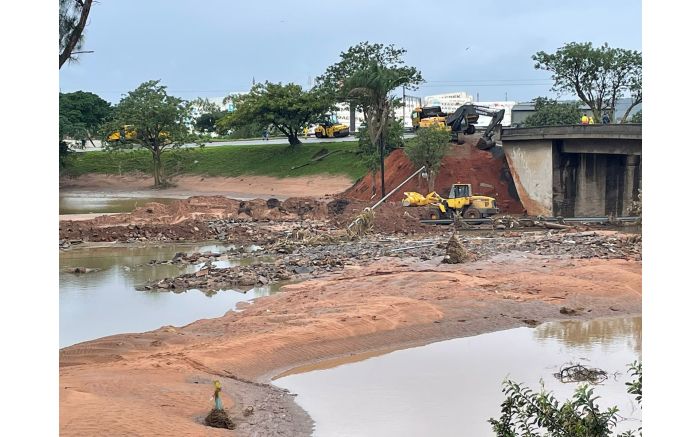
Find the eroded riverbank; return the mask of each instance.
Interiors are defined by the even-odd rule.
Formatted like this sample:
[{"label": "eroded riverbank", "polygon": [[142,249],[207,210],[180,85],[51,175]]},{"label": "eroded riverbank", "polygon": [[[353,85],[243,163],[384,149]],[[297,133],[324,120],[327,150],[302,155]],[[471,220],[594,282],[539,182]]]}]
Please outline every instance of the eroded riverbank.
[{"label": "eroded riverbank", "polygon": [[[181,298],[178,292],[193,285],[193,273],[197,286],[217,294],[222,284],[246,282],[261,285],[278,280],[281,273],[301,282],[284,286],[280,293],[238,304],[239,311],[227,311],[231,304],[222,304],[221,317],[199,320],[181,327],[167,326],[141,334],[119,334],[60,349],[61,433],[67,435],[93,435],[98,425],[118,434],[230,435],[230,431],[203,428],[202,419],[211,406],[212,380],[219,379],[224,385],[224,404],[239,425],[237,435],[311,435],[311,419],[286,392],[269,384],[271,379],[289,370],[334,359],[381,354],[389,351],[512,328],[536,326],[545,321],[633,315],[641,313],[641,235],[586,228],[558,230],[529,229],[503,231],[491,230],[457,233],[470,255],[470,263],[442,264],[446,244],[452,233],[448,228],[426,228],[399,205],[388,205],[376,216],[374,233],[359,240],[347,239],[342,228],[364,205],[338,200],[327,203],[306,199],[236,201],[219,197],[173,202],[169,205],[151,204],[128,213],[81,222],[60,222],[61,247],[68,253],[96,244],[131,247],[156,241],[170,245],[212,239],[227,247],[226,257],[234,260],[255,245],[255,257],[266,257],[262,262],[227,270],[220,256],[164,253],[147,263],[149,268],[175,269],[143,279],[151,294]],[[242,414],[250,406],[254,414]]]}]

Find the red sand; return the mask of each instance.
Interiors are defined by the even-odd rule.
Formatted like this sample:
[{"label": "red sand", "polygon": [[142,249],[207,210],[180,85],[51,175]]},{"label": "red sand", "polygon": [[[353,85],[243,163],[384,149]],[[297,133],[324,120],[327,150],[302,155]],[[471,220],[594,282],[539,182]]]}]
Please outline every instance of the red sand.
[{"label": "red sand", "polygon": [[[447,195],[452,183],[471,183],[474,194],[493,196],[502,212],[518,214],[524,211],[522,206],[515,194],[514,186],[509,190],[508,177],[509,173],[505,157],[495,158],[490,151],[482,151],[475,147],[476,137],[468,139],[464,145],[454,145],[443,159],[435,186],[437,192],[441,195]],[[411,175],[416,169],[402,150],[394,150],[385,161],[385,179],[386,191],[390,191]],[[368,174],[340,196],[358,200],[369,200],[372,195],[371,175]],[[424,194],[428,193],[427,181],[416,176],[388,199],[398,201],[404,197],[403,192],[416,191]],[[378,172],[375,181],[378,193],[380,192],[381,180]],[[372,200],[379,200],[381,194],[377,194]]]}]

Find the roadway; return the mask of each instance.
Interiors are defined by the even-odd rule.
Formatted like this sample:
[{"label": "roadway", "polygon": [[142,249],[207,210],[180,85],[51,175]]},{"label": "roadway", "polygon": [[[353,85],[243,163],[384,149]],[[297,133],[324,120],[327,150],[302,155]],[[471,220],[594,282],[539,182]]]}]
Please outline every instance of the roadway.
[{"label": "roadway", "polygon": [[[288,144],[288,141],[286,137],[275,137],[268,140],[256,139],[235,140],[225,141],[208,142],[204,143],[206,147],[235,146],[245,146],[267,144]],[[303,144],[311,144],[327,142],[338,142],[357,141],[356,137],[352,136],[331,139],[325,138],[320,139],[312,136],[308,138],[300,138]],[[100,141],[94,141],[95,147],[89,142],[86,143],[85,149],[75,148],[71,149],[77,152],[80,152],[102,150],[101,143]],[[195,143],[189,143],[182,146],[190,148],[199,147],[199,145]],[[406,139],[414,137],[415,133],[405,133],[404,138]]]}]

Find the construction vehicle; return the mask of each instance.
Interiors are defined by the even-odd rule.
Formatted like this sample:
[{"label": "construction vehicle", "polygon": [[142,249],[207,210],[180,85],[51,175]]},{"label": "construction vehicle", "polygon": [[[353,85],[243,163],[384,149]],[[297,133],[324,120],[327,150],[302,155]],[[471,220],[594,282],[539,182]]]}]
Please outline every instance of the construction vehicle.
[{"label": "construction vehicle", "polygon": [[314,133],[317,138],[332,138],[347,137],[349,134],[349,126],[337,122],[335,116],[330,116],[324,120],[315,127]]},{"label": "construction vehicle", "polygon": [[[135,140],[137,136],[137,132],[133,125],[125,125],[117,131],[111,133],[107,138],[107,142],[130,141]],[[160,132],[159,136],[167,141],[168,137],[168,133],[164,132]]]},{"label": "construction vehicle", "polygon": [[405,197],[402,201],[402,206],[409,207],[428,206],[428,215],[431,220],[452,219],[459,217],[474,219],[479,219],[491,216],[499,212],[494,198],[486,196],[473,195],[471,184],[465,184],[457,183],[452,185],[448,197],[444,198],[434,191],[425,196],[416,192],[404,192]]},{"label": "construction vehicle", "polygon": [[488,150],[494,146],[495,142],[492,138],[503,119],[505,114],[505,110],[492,110],[487,107],[471,104],[466,104],[461,106],[452,114],[446,114],[442,111],[440,106],[434,106],[422,108],[418,107],[412,112],[412,124],[415,131],[430,126],[439,126],[450,130],[452,135],[452,141],[460,144],[464,144],[465,140],[464,136],[476,133],[476,124],[481,115],[492,117],[491,121],[480,138],[477,143],[477,147],[482,150]]},{"label": "construction vehicle", "polygon": [[424,128],[435,125],[442,127],[446,127],[445,120],[447,114],[443,112],[440,106],[430,106],[426,107],[418,107],[411,113],[412,125],[414,132],[420,128]]},{"label": "construction vehicle", "polygon": [[136,132],[133,125],[124,125],[121,129],[110,134],[107,139],[108,142],[114,142],[122,140],[134,140],[136,137]]}]

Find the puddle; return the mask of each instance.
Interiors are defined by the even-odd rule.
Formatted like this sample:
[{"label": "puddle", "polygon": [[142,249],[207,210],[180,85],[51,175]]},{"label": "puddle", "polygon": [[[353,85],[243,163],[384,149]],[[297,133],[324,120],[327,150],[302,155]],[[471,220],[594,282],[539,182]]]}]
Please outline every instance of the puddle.
[{"label": "puddle", "polygon": [[[229,246],[213,244],[209,245],[183,245],[179,244],[154,247],[110,247],[75,249],[59,252],[59,346],[63,347],[84,341],[120,333],[149,331],[165,325],[181,326],[205,318],[220,317],[229,310],[234,310],[237,303],[279,291],[280,284],[252,288],[245,293],[234,290],[222,290],[210,296],[198,290],[190,290],[181,293],[136,291],[135,287],[150,281],[197,270],[201,265],[188,265],[184,267],[165,264],[147,265],[150,260],[171,260],[176,252],[224,252]],[[219,267],[253,263],[255,258],[244,258],[233,261],[223,259],[214,262]],[[97,268],[101,271],[83,274],[64,273],[70,267]]]},{"label": "puddle", "polygon": [[314,436],[468,436],[494,435],[487,421],[490,417],[498,418],[503,397],[501,382],[506,378],[523,383],[538,391],[542,379],[546,389],[562,400],[572,395],[577,385],[560,383],[553,375],[566,362],[575,362],[609,371],[609,379],[595,388],[594,394],[601,396],[598,402],[604,408],[617,405],[622,416],[629,419],[618,423],[615,434],[640,427],[641,411],[623,384],[630,380],[626,365],[641,358],[641,317],[575,322],[556,322],[544,324],[536,328],[521,328],[435,343],[426,346],[396,351],[376,357],[354,356],[304,369],[307,373],[292,374],[275,380],[274,384],[298,394],[296,400],[316,421]]},{"label": "puddle", "polygon": [[59,214],[77,214],[100,213],[114,213],[131,212],[137,207],[144,206],[146,203],[155,202],[167,204],[179,199],[171,198],[149,197],[110,197],[88,196],[59,196]]}]

